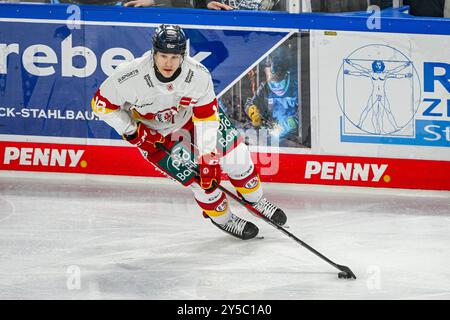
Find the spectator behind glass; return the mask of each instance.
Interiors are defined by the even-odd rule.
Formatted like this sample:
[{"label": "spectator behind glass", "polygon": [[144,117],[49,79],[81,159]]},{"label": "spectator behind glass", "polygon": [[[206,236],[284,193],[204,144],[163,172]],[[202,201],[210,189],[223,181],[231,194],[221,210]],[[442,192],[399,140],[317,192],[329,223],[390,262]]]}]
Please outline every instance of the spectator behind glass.
[{"label": "spectator behind glass", "polygon": [[369,1],[370,5],[375,5],[381,8],[381,9],[385,9],[391,7],[393,7],[393,1],[391,0],[371,0]]},{"label": "spectator behind glass", "polygon": [[128,7],[149,7],[153,6],[170,7],[187,7],[191,8],[192,6],[190,0],[139,0],[135,1],[127,0],[46,0],[42,0],[38,2],[62,3],[67,4],[69,3],[89,5],[87,4],[96,5],[122,5]]},{"label": "spectator behind glass", "polygon": [[51,0],[50,3],[55,4],[72,4],[91,5],[122,5],[123,1],[115,0]]},{"label": "spectator behind glass", "polygon": [[206,7],[211,10],[231,10],[235,9],[240,10],[280,10],[280,0],[226,0],[216,1],[206,0]]},{"label": "spectator behind glass", "polygon": [[404,0],[404,4],[410,6],[410,14],[416,16],[442,17],[444,17],[444,12],[445,0]]},{"label": "spectator behind glass", "polygon": [[362,11],[366,11],[369,5],[375,5],[383,9],[393,6],[393,0],[337,0],[333,1],[327,0],[311,0],[312,12],[328,12],[332,13],[345,12]]},{"label": "spectator behind glass", "polygon": [[311,0],[311,6],[313,12],[326,12],[333,13],[342,12],[361,11],[365,11],[368,6],[368,0],[337,0],[333,1],[325,0]]},{"label": "spectator behind glass", "polygon": [[201,8],[205,9],[207,8],[206,5],[206,0],[194,0],[193,3],[195,8]]}]

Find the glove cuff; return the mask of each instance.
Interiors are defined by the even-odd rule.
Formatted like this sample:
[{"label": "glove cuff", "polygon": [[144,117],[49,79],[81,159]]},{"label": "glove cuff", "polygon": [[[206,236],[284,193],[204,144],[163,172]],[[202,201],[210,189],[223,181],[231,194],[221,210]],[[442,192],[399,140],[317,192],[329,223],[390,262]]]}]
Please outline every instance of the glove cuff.
[{"label": "glove cuff", "polygon": [[219,160],[218,156],[214,153],[206,153],[208,154],[203,154],[203,155],[199,157],[198,162],[199,164],[210,165],[217,165],[219,164]]},{"label": "glove cuff", "polygon": [[135,132],[129,135],[124,134],[122,135],[123,139],[127,140],[127,141],[131,142],[131,141],[136,139],[138,135],[137,133],[137,129]]}]

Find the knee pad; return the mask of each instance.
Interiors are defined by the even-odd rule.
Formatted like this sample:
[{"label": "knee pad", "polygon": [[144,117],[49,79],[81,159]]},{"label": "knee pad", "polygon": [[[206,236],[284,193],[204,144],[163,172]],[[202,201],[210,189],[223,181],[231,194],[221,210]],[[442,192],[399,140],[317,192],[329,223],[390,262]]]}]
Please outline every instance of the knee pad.
[{"label": "knee pad", "polygon": [[251,155],[246,145],[241,143],[231,152],[224,157],[222,167],[223,171],[226,172],[231,182],[239,194],[248,202],[257,202],[262,198],[263,192],[258,173],[256,168],[251,158]]},{"label": "knee pad", "polygon": [[250,175],[254,169],[254,164],[251,158],[250,152],[245,144],[240,143],[237,147],[225,156],[221,158],[221,166],[223,171],[227,174],[230,179],[234,179],[239,180],[244,179]]}]

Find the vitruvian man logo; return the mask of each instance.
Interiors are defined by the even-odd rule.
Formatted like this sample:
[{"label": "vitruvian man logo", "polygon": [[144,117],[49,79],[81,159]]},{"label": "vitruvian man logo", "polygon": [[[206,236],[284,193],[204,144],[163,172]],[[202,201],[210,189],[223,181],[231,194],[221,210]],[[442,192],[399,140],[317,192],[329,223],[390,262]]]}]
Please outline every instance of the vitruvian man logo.
[{"label": "vitruvian man logo", "polygon": [[414,118],[419,106],[421,98],[421,90],[420,81],[413,62],[404,54],[395,48],[385,45],[369,45],[356,50],[343,60],[337,79],[337,98],[343,115],[342,124],[342,135],[370,135],[374,136],[411,137],[415,135]]}]

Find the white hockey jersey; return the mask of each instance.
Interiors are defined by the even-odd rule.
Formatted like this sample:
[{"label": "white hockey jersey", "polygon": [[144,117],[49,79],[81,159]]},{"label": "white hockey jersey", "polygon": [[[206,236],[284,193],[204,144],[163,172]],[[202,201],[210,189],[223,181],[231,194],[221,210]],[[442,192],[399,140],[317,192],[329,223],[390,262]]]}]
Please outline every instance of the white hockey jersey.
[{"label": "white hockey jersey", "polygon": [[173,82],[164,83],[159,81],[155,74],[153,58],[153,54],[147,54],[140,58],[119,65],[114,73],[103,82],[92,101],[93,112],[117,131],[120,135],[131,134],[136,130],[137,122],[141,122],[165,136],[184,126],[188,122],[193,119],[197,134],[200,129],[208,132],[198,143],[201,150],[205,148],[204,152],[213,152],[215,147],[216,132],[219,126],[218,110],[216,98],[210,73],[204,66],[190,57],[186,57],[181,65],[181,73]]}]

